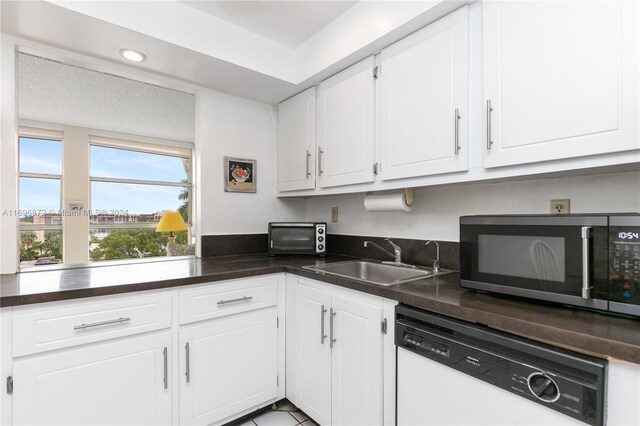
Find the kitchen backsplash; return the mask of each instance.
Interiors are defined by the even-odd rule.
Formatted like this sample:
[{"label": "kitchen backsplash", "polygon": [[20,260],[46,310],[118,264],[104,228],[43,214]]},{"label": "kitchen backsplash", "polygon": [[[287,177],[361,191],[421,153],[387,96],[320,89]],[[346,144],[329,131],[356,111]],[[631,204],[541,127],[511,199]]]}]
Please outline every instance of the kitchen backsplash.
[{"label": "kitchen backsplash", "polygon": [[[237,235],[202,235],[202,257],[209,257],[235,255],[258,254],[267,252],[267,234],[241,234]],[[364,248],[364,241],[371,241],[391,251],[391,246],[381,237],[370,237],[347,235],[328,234],[327,245],[328,254],[333,254],[376,259],[381,260],[393,260],[387,255],[372,247]],[[432,266],[436,255],[436,247],[432,245],[425,247],[426,240],[393,238],[393,242],[400,246],[403,252],[402,257],[404,262],[417,265]],[[459,270],[459,244],[455,242],[439,241],[440,247],[440,267],[447,269]]]},{"label": "kitchen backsplash", "polygon": [[264,234],[249,234],[227,235],[203,235],[201,238],[201,257],[207,257],[263,253],[267,253],[267,242],[268,238],[266,233]]}]

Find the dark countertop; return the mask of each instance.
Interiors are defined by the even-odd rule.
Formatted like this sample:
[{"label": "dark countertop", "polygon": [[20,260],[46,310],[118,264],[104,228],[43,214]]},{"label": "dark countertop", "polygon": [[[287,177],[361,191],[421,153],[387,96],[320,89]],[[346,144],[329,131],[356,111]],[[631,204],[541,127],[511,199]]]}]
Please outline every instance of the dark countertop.
[{"label": "dark countertop", "polygon": [[213,258],[173,260],[113,266],[29,272],[12,275],[0,275],[0,306],[4,307],[103,295],[172,287],[289,271],[297,275],[377,295],[448,316],[484,325],[507,332],[595,356],[616,358],[640,364],[640,319],[623,318],[554,305],[536,303],[504,296],[478,293],[459,288],[459,275],[455,273],[387,287],[320,274],[301,268],[310,264],[349,260],[344,257],[332,256],[322,259],[302,256],[270,257],[262,254]]}]

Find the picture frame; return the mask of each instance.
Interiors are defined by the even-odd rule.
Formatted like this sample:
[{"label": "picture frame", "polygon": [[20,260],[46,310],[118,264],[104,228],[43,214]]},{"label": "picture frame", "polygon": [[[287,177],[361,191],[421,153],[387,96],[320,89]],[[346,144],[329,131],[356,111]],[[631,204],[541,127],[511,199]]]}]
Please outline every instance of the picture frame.
[{"label": "picture frame", "polygon": [[256,193],[257,189],[256,180],[257,176],[256,172],[257,162],[256,160],[231,157],[225,156],[223,169],[224,175],[224,192],[235,192]]}]

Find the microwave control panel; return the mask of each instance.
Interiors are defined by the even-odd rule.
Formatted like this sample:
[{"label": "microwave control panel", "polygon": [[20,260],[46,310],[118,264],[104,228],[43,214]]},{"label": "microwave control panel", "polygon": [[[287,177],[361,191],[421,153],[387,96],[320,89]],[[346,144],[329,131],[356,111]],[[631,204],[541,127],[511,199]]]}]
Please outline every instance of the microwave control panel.
[{"label": "microwave control panel", "polygon": [[634,304],[640,304],[640,227],[633,226],[629,227],[619,226],[614,226],[609,229],[610,233],[609,243],[610,257],[609,261],[610,269],[610,300],[618,302]]}]

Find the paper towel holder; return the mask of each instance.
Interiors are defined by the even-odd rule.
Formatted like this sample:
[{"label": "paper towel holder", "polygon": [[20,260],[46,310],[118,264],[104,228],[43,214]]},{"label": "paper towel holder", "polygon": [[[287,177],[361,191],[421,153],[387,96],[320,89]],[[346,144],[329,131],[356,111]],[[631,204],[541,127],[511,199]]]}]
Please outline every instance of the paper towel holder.
[{"label": "paper towel holder", "polygon": [[[411,211],[414,199],[414,192],[413,188],[406,188],[401,191],[391,191],[383,193],[375,193],[371,191],[364,193],[365,199],[365,208],[370,211]],[[389,210],[387,209],[383,209],[379,210],[375,208],[371,210],[367,206],[367,199],[370,198],[389,196],[401,196],[403,203],[403,205]],[[399,210],[395,209],[399,207]]]},{"label": "paper towel holder", "polygon": [[[412,188],[406,188],[405,187],[404,192],[406,203],[409,207],[413,204],[414,198],[414,189]],[[364,193],[365,196],[369,196],[374,195],[374,191],[370,191]]]}]

